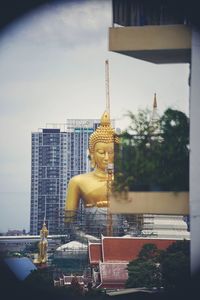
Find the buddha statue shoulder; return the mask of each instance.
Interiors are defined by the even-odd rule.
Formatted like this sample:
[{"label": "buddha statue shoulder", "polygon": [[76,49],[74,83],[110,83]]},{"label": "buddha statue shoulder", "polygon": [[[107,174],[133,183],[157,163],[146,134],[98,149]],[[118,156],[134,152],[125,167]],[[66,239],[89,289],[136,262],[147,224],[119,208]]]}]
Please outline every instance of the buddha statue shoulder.
[{"label": "buddha statue shoulder", "polygon": [[118,143],[118,138],[117,138],[114,130],[111,126],[109,113],[105,111],[101,119],[100,125],[90,137],[89,142],[89,154],[93,171],[83,174],[78,175],[71,178],[68,185],[67,195],[66,202],[65,211],[74,211],[78,209],[80,199],[82,199],[85,207],[108,207],[107,191],[108,173],[107,169],[109,165],[113,164],[114,158],[114,143]]}]

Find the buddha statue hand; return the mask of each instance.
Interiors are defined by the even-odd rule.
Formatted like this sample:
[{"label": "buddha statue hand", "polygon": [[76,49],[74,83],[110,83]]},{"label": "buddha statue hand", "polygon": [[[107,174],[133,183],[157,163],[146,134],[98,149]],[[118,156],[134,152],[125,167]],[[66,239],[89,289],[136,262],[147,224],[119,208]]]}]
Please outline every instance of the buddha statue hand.
[{"label": "buddha statue hand", "polygon": [[107,200],[105,201],[100,201],[96,203],[96,206],[99,207],[108,207],[108,201]]}]

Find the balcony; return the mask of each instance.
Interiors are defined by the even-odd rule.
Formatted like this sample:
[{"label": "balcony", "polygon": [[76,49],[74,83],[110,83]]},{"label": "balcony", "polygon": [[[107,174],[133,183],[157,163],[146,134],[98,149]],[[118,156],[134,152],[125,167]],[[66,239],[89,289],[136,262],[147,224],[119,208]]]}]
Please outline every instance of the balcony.
[{"label": "balcony", "polygon": [[153,25],[137,26],[119,27],[115,27],[109,28],[109,51],[110,51],[130,56],[134,58],[140,59],[146,61],[158,64],[181,63],[190,63],[191,57],[191,27],[187,25],[181,24],[177,24],[175,25]]}]

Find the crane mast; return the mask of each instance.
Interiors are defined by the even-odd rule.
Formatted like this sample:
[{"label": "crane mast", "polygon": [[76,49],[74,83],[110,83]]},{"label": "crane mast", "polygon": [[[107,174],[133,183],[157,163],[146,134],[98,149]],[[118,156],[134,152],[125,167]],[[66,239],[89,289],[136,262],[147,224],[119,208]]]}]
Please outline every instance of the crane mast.
[{"label": "crane mast", "polygon": [[109,62],[107,59],[105,62],[105,77],[106,93],[106,109],[109,114],[110,114],[110,99],[109,84]]},{"label": "crane mast", "polygon": [[[107,168],[107,201],[108,205],[107,212],[107,236],[112,236],[113,234],[113,228],[112,215],[110,211],[110,195],[112,187],[113,173],[113,164],[109,164]],[[106,95],[106,110],[109,114],[110,116],[110,101],[109,82],[109,62],[107,59],[105,62],[105,77]]]}]

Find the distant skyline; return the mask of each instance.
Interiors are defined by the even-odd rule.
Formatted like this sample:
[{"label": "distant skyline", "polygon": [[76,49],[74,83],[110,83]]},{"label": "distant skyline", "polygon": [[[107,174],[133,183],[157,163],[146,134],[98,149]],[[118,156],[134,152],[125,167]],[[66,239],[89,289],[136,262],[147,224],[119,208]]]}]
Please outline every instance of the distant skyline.
[{"label": "distant skyline", "polygon": [[0,136],[1,140],[0,157],[0,232],[4,232],[10,229],[24,229],[29,230],[31,165],[31,133],[45,127],[47,123],[65,123],[66,119],[91,118],[100,118],[105,108],[106,103],[105,80],[105,60],[109,59],[110,79],[111,116],[116,121],[116,127],[123,129],[128,125],[128,120],[123,116],[129,109],[136,114],[139,108],[152,108],[154,92],[157,94],[158,111],[161,115],[168,106],[182,111],[188,115],[189,109],[189,89],[188,85],[189,71],[189,64],[179,64],[157,65],[108,51],[108,28],[112,25],[111,1],[74,1],[70,3],[50,4],[20,19],[7,29],[0,37],[0,115],[1,129]]}]

